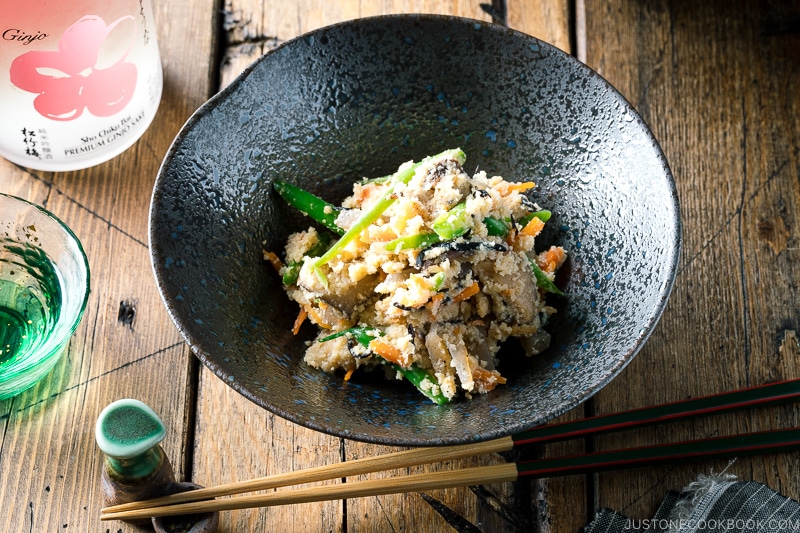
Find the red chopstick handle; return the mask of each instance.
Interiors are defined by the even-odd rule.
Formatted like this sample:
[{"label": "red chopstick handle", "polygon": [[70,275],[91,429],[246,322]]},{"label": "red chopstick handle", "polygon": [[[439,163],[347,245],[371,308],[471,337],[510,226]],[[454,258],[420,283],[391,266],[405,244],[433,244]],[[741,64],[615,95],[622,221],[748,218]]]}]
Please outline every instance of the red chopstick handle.
[{"label": "red chopstick handle", "polygon": [[587,454],[518,462],[517,467],[520,476],[548,477],[617,469],[662,463],[712,458],[731,457],[783,451],[800,448],[800,428],[787,429],[739,435],[628,449],[598,452]]},{"label": "red chopstick handle", "polygon": [[636,428],[657,423],[666,422],[773,404],[786,403],[800,398],[800,379],[796,379],[671,403],[648,407],[557,424],[544,425],[512,436],[515,445],[532,444],[540,444],[576,438],[583,438],[602,433]]}]

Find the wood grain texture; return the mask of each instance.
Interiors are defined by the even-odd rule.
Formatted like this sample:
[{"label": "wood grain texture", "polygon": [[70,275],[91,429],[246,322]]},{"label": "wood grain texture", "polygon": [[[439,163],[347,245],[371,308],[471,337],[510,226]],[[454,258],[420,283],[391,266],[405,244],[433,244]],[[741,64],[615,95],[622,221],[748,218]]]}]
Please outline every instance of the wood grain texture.
[{"label": "wood grain texture", "polygon": [[356,1],[326,2],[319,0],[304,0],[296,2],[284,2],[269,0],[225,0],[223,19],[225,39],[221,72],[220,86],[225,87],[250,63],[279,44],[302,34],[331,24],[364,17],[403,13],[421,13],[451,15],[488,21],[492,18],[481,6],[480,2],[464,0],[447,1],[427,0],[410,1],[388,0],[377,2],[362,2]]},{"label": "wood grain texture", "polygon": [[[101,407],[120,397],[137,397],[154,407],[169,427],[164,446],[180,477],[210,485],[385,453],[389,448],[338,439],[299,427],[257,408],[198,365],[171,323],[157,293],[147,250],[147,210],[157,168],[177,131],[194,110],[263,53],[303,32],[352,18],[402,12],[450,14],[503,23],[579,55],[632,101],[661,143],[676,179],[682,210],[684,247],[674,292],[662,320],[645,348],[618,378],[588,403],[586,410],[600,414],[800,376],[800,243],[800,119],[800,10],[795,3],[714,0],[707,2],[548,0],[471,1],[402,0],[380,1],[177,0],[157,3],[155,14],[165,74],[164,96],[155,123],[134,147],[105,165],[70,173],[34,172],[0,160],[0,190],[45,205],[70,225],[85,245],[93,275],[88,310],[63,359],[44,382],[15,399],[0,402],[0,531],[146,531],[123,522],[99,523],[101,458],[93,440],[93,425]],[[638,519],[650,518],[666,490],[680,489],[697,475],[728,468],[726,460],[580,476],[223,513],[220,531],[456,531],[461,532],[578,531],[597,506],[611,507]],[[786,406],[605,436],[592,441],[550,445],[538,453],[551,456],[676,440],[800,425],[797,407]],[[789,496],[800,499],[800,452],[737,460],[728,471],[742,478],[758,480]],[[495,456],[451,462],[453,468],[501,463],[508,457]],[[562,420],[584,417],[583,406],[563,416]],[[425,473],[434,467],[414,467],[406,470]]]},{"label": "wood grain texture", "polygon": [[[790,354],[796,353],[800,303],[798,255],[798,215],[800,211],[800,131],[800,37],[797,32],[798,8],[789,4],[749,2],[586,2],[587,63],[610,81],[635,105],[660,141],[675,176],[682,209],[684,247],[674,292],[659,326],[647,346],[619,378],[595,397],[594,405],[599,413],[701,395],[774,380],[798,377],[798,363]],[[700,474],[723,470],[727,461],[690,464],[599,475],[597,505],[611,507],[639,518],[650,518],[666,489],[680,489]],[[798,409],[788,407],[716,418],[599,439],[597,445],[602,449],[798,425]],[[742,478],[761,481],[793,498],[800,497],[800,479],[786,473],[799,471],[800,459],[798,452],[737,460],[727,471]]]},{"label": "wood grain texture", "polygon": [[[99,484],[102,457],[94,441],[94,423],[102,407],[122,397],[136,397],[154,407],[169,428],[163,445],[179,477],[184,477],[193,405],[193,358],[174,328],[156,290],[147,247],[147,225],[150,194],[160,161],[184,120],[211,94],[207,81],[213,50],[213,5],[209,1],[202,10],[197,1],[179,0],[156,6],[156,23],[165,72],[164,96],[154,123],[134,147],[110,162],[83,171],[56,173],[31,171],[0,160],[0,191],[20,196],[47,207],[72,228],[82,242],[89,260],[92,286],[86,313],[62,360],[42,383],[15,398],[0,402],[0,502],[0,530],[9,532],[36,531],[142,531],[123,522],[100,523],[101,493]],[[120,321],[120,306],[127,312]]]},{"label": "wood grain texture", "polygon": [[[340,444],[338,440],[293,424],[279,417],[268,413],[248,401],[219,380],[216,376],[203,369],[200,376],[193,475],[194,481],[206,486],[244,480],[315,466],[334,463],[340,461]],[[286,532],[323,531],[336,531],[341,517],[341,502],[336,501],[265,509],[224,512],[220,518],[220,531],[266,531],[276,527]]]},{"label": "wood grain texture", "polygon": [[575,31],[574,23],[571,19],[570,1],[538,1],[534,2],[518,1],[505,2],[507,11],[505,21],[508,26],[547,42],[570,54],[575,54],[572,35]]}]

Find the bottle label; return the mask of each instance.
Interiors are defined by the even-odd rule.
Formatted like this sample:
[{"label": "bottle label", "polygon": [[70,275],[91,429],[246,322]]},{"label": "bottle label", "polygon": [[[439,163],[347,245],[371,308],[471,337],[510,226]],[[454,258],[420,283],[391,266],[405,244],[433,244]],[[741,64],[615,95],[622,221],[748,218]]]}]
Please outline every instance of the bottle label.
[{"label": "bottle label", "polygon": [[162,75],[150,0],[82,1],[44,5],[43,0],[28,0],[9,8],[0,28],[0,113],[7,118],[0,127],[0,155],[20,164],[44,170],[69,170],[91,166],[117,155],[138,139],[153,119],[161,97]]}]

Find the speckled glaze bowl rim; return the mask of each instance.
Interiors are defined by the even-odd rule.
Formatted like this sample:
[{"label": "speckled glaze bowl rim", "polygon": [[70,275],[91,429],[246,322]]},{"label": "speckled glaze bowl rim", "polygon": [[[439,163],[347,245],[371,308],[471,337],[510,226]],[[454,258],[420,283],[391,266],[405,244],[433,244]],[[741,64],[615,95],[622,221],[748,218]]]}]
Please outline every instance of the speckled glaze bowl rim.
[{"label": "speckled glaze bowl rim", "polygon": [[[455,16],[431,14],[395,14],[353,19],[315,29],[280,44],[243,69],[232,82],[201,105],[189,118],[177,134],[163,160],[154,185],[149,217],[149,231],[151,264],[162,300],[172,321],[195,355],[228,386],[257,405],[285,419],[304,427],[342,438],[384,445],[407,446],[428,446],[451,445],[482,441],[508,436],[553,419],[580,405],[606,386],[633,360],[649,339],[662,315],[674,286],[682,245],[682,226],[676,185],[665,156],[653,133],[630,102],[612,85],[592,68],[547,42],[514,29],[484,21]],[[166,278],[153,246],[158,234],[154,223],[156,216],[155,208],[160,194],[159,186],[169,165],[180,149],[183,140],[197,123],[211,113],[232,93],[236,92],[249,76],[265,59],[296,42],[329,30],[372,22],[393,20],[430,20],[445,24],[470,24],[509,35],[513,38],[533,41],[576,68],[598,79],[607,91],[614,94],[626,106],[625,110],[642,126],[648,141],[661,164],[664,179],[669,189],[670,201],[675,208],[674,233],[670,242],[670,262],[666,266],[670,274],[658,294],[658,303],[653,308],[642,330],[631,335],[637,338],[616,365],[606,368],[605,375],[588,388],[562,402],[559,409],[549,410],[532,423],[517,427],[502,426],[480,434],[455,438],[388,438],[361,432],[357,433],[336,426],[297,416],[255,394],[236,380],[232,381],[225,379],[228,375],[214,360],[213,356],[193,334],[178,312],[177,308],[165,295]]]}]

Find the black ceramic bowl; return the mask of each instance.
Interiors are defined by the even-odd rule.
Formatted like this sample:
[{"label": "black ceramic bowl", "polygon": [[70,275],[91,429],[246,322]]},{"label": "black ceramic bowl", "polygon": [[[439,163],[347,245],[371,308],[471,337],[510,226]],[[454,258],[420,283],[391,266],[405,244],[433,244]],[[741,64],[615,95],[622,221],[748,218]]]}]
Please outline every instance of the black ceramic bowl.
[{"label": "black ceramic bowl", "polygon": [[[505,436],[545,422],[581,403],[608,383],[633,358],[653,330],[671,292],[680,246],[680,218],[674,183],[662,152],[645,124],[623,97],[596,73],[556,48],[522,33],[486,23],[449,17],[412,15],[362,19],[323,28],[286,43],[261,58],[227,88],[200,108],[179,133],[164,161],[153,192],[150,227],[152,261],[159,288],[171,316],[193,351],[220,379],[260,406],[303,426],[346,438],[395,445],[455,444]],[[501,369],[509,382],[487,395],[437,407],[404,382],[348,382],[303,364],[304,342],[314,336],[311,324],[296,337],[290,332],[298,309],[285,295],[278,276],[262,258],[263,249],[281,252],[288,234],[310,225],[271,190],[275,178],[292,182],[336,203],[343,198],[357,178],[390,174],[400,163],[458,146],[466,152],[469,173],[477,167],[516,181],[534,180],[538,185],[532,199],[555,214],[538,243],[543,247],[555,242],[567,248],[569,259],[558,279],[566,297],[554,301],[559,311],[548,327],[553,336],[550,350],[532,359],[523,358],[513,342],[505,347]]]}]

